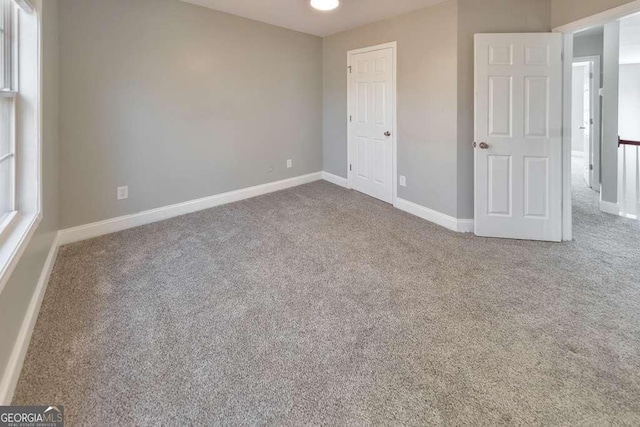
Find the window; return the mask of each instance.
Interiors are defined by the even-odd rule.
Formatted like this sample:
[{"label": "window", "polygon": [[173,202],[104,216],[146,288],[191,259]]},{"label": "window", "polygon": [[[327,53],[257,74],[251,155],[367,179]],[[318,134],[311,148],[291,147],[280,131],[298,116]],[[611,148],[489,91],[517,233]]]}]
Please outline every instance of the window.
[{"label": "window", "polygon": [[15,198],[16,170],[15,134],[14,130],[15,104],[17,94],[15,80],[15,68],[17,55],[16,34],[16,9],[12,0],[0,0],[0,232],[6,228],[16,214]]},{"label": "window", "polygon": [[41,85],[42,65],[40,60],[42,40],[41,24],[43,0],[0,0],[0,293],[3,289],[11,274],[42,220],[41,197],[41,176],[42,114],[41,109],[42,89]]}]

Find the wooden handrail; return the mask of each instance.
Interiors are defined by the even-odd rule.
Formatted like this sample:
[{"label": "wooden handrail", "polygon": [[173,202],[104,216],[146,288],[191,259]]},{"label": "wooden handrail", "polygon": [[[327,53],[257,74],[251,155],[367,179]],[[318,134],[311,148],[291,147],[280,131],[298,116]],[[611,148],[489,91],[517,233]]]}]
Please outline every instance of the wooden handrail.
[{"label": "wooden handrail", "polygon": [[624,140],[619,138],[619,142],[618,146],[625,145],[640,146],[640,141]]}]

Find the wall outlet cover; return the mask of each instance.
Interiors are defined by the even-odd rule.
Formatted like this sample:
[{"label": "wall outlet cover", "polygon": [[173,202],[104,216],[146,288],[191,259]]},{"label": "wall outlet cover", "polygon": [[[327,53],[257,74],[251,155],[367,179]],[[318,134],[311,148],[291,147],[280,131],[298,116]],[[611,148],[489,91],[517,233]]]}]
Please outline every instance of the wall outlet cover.
[{"label": "wall outlet cover", "polygon": [[287,168],[292,168],[293,164],[292,165],[292,161],[293,160],[289,159],[287,161]]},{"label": "wall outlet cover", "polygon": [[406,185],[406,178],[405,176],[401,176],[399,177],[400,181],[400,186],[405,187],[406,187],[407,183]]},{"label": "wall outlet cover", "polygon": [[117,200],[121,200],[129,198],[128,197],[128,186],[124,186],[122,187],[118,187],[117,190]]}]

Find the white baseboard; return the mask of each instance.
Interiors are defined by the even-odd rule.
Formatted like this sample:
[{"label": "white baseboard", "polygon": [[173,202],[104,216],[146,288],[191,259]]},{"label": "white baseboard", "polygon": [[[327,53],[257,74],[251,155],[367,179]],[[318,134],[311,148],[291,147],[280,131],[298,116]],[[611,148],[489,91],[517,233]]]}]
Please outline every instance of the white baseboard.
[{"label": "white baseboard", "polygon": [[620,210],[618,205],[619,204],[600,200],[600,210],[605,213],[616,215],[620,215]]},{"label": "white baseboard", "polygon": [[457,219],[457,229],[453,231],[456,231],[462,233],[474,233],[475,231],[475,220],[471,219]]},{"label": "white baseboard", "polygon": [[347,179],[327,172],[322,172],[322,179],[334,184],[340,186],[344,188],[350,189]]},{"label": "white baseboard", "polygon": [[317,181],[323,178],[323,172],[318,172],[310,174],[279,181],[238,190],[150,210],[62,230],[60,232],[60,244],[62,245],[76,242],[152,223],[234,202],[251,198]]},{"label": "white baseboard", "polygon": [[446,228],[456,232],[467,233],[474,231],[474,220],[470,219],[458,219],[442,213],[400,198],[397,198],[394,206],[399,209]]},{"label": "white baseboard", "polygon": [[22,368],[23,364],[40,309],[55,262],[58,253],[60,232],[58,232],[54,238],[27,310],[5,371],[0,383],[0,405],[10,405]]}]

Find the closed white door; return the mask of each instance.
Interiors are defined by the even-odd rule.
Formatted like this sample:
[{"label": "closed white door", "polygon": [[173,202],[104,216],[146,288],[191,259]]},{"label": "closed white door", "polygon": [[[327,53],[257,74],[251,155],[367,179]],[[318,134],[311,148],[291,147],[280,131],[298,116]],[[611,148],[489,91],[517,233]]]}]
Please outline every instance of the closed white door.
[{"label": "closed white door", "polygon": [[394,136],[393,121],[393,48],[377,50],[350,55],[349,82],[349,160],[349,180],[351,188],[389,203],[393,203],[393,140]]},{"label": "closed white door", "polygon": [[475,39],[475,90],[476,94],[475,119],[475,233],[480,236],[535,240],[560,241],[562,236],[562,214],[561,207],[562,185],[562,35],[546,33],[533,34],[478,34]]}]

